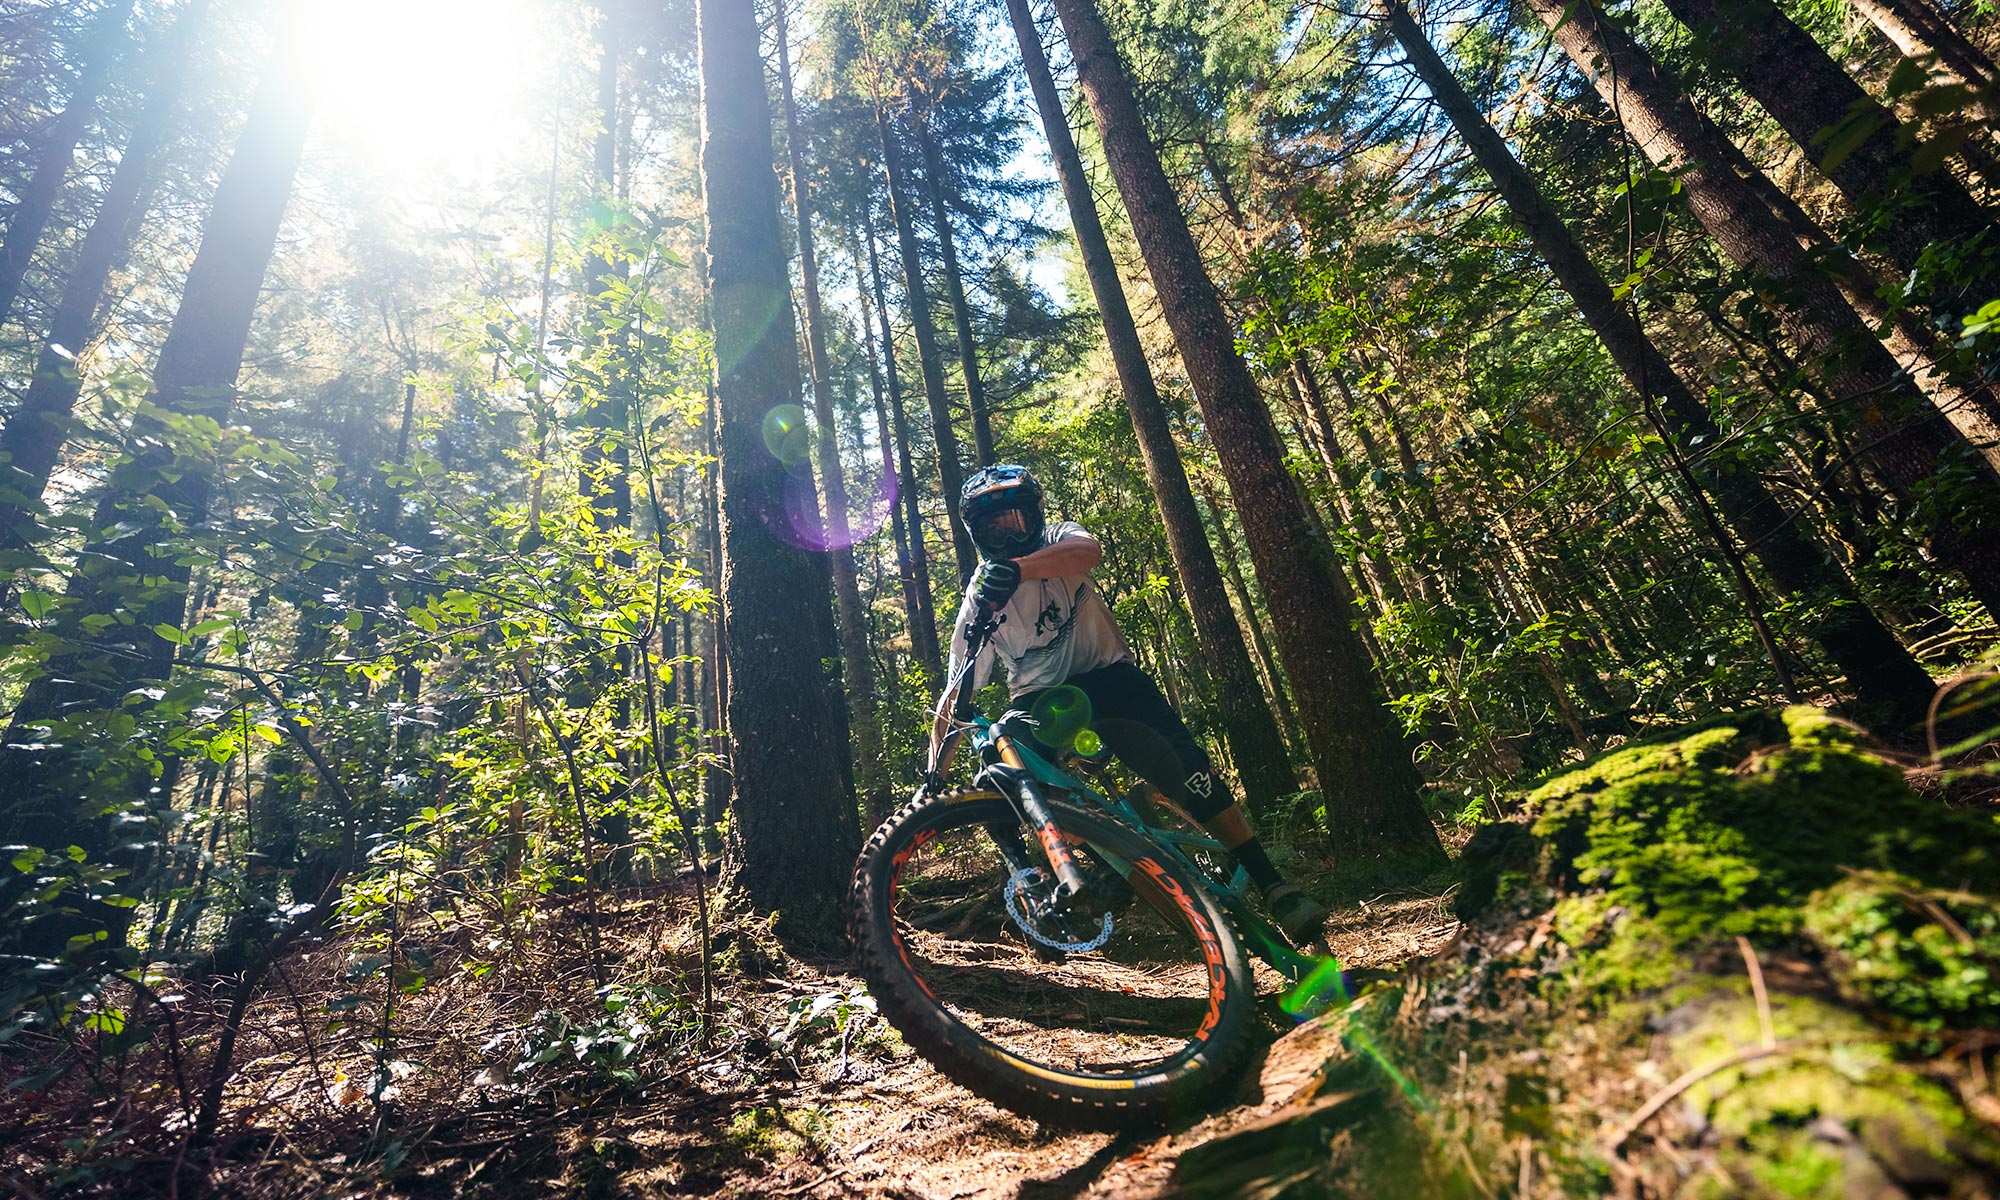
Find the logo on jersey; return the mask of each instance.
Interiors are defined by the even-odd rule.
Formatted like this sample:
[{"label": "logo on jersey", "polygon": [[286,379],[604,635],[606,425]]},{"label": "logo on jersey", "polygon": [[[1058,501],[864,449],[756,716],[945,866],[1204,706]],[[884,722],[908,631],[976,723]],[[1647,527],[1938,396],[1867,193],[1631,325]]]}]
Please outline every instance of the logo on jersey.
[{"label": "logo on jersey", "polygon": [[1067,644],[1073,632],[1079,613],[1079,606],[1090,584],[1087,578],[1076,588],[1068,613],[1062,613],[1059,603],[1052,602],[1038,618],[1036,632],[1038,637],[1043,635],[1048,623],[1053,623],[1053,635],[1047,643],[1026,648],[1020,655],[1023,663],[1053,654]]},{"label": "logo on jersey", "polygon": [[1207,772],[1196,772],[1187,778],[1185,785],[1190,793],[1204,800],[1211,799],[1213,790],[1213,783],[1212,776]]}]

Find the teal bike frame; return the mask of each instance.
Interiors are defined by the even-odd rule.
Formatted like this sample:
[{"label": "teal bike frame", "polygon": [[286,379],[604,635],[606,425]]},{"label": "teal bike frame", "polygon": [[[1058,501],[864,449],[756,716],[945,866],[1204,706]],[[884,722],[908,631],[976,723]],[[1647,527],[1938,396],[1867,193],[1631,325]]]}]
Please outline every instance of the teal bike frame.
[{"label": "teal bike frame", "polygon": [[[1330,998],[1343,1003],[1347,993],[1336,960],[1297,953],[1279,931],[1249,905],[1249,876],[1239,865],[1226,880],[1193,856],[1197,854],[1227,855],[1222,843],[1204,834],[1168,829],[1153,823],[1127,796],[1108,796],[1050,762],[1023,738],[1008,736],[993,722],[975,710],[953,723],[930,763],[934,773],[958,738],[968,733],[982,763],[974,782],[1011,799],[1031,832],[1039,834],[1058,874],[1063,875],[1068,852],[1041,827],[1048,816],[1040,801],[1043,793],[1051,793],[1120,821],[1187,866],[1229,914],[1247,949],[1293,984],[1282,1004],[1286,1011],[1300,1017],[1322,1009]],[[968,654],[940,698],[940,712],[956,711],[959,691],[997,624],[990,613],[982,610],[981,618],[967,628]],[[1094,847],[1122,876],[1131,873],[1132,865]]]}]

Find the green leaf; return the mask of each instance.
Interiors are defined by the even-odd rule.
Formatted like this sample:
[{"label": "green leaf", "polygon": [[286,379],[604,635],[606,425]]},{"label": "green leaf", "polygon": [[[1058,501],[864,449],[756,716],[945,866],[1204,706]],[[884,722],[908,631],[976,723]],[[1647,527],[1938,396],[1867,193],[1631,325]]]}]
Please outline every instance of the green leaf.
[{"label": "green leaf", "polygon": [[55,608],[55,598],[46,593],[37,591],[29,591],[22,594],[21,599],[22,608],[30,619],[39,620],[49,614]]},{"label": "green leaf", "polygon": [[32,872],[47,857],[46,851],[38,847],[26,847],[19,850],[11,860],[12,866],[18,871],[24,873]]},{"label": "green leaf", "polygon": [[1872,136],[1886,126],[1891,118],[1887,112],[1877,107],[1852,113],[1826,130],[1816,139],[1824,142],[1826,149],[1819,165],[1823,171],[1830,173],[1836,170],[1862,145]]},{"label": "green leaf", "polygon": [[1897,61],[1884,86],[1889,98],[1898,98],[1924,87],[1929,79],[1929,71],[1920,63],[1910,58],[1902,58]]},{"label": "green leaf", "polygon": [[127,1022],[124,1012],[117,1010],[106,1010],[90,1016],[85,1023],[86,1029],[110,1035],[120,1034],[125,1030]]},{"label": "green leaf", "polygon": [[190,644],[190,639],[181,629],[171,624],[161,623],[153,627],[153,631],[164,640],[178,646],[186,646]]}]

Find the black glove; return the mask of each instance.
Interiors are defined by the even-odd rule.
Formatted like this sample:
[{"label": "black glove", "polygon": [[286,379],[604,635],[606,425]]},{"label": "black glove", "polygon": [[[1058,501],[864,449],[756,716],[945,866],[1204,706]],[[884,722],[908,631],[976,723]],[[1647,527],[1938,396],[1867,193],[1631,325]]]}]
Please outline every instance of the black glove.
[{"label": "black glove", "polygon": [[974,574],[973,584],[977,594],[987,605],[996,610],[1004,607],[1018,588],[1021,581],[1021,571],[1017,562],[1011,559],[982,561]]}]

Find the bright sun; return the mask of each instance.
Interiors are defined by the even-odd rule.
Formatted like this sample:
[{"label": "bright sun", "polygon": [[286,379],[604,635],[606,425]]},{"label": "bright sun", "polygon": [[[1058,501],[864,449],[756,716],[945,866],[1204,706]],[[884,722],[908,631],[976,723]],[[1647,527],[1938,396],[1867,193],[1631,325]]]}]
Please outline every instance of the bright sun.
[{"label": "bright sun", "polygon": [[552,56],[540,0],[314,0],[302,15],[300,53],[320,96],[315,120],[321,134],[387,176],[406,179],[439,173],[455,177],[491,169],[499,162],[547,142],[546,121],[532,109],[536,94],[544,94]]}]

